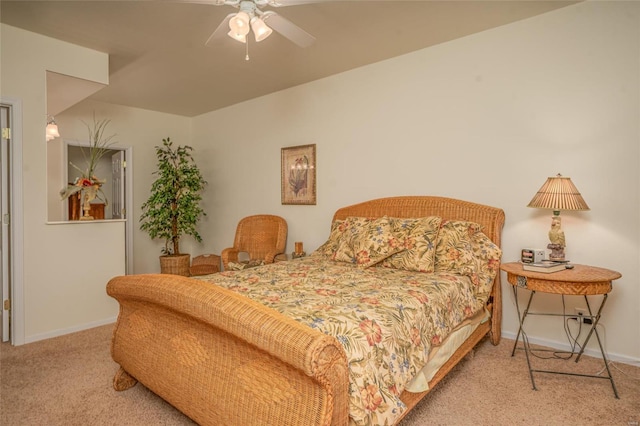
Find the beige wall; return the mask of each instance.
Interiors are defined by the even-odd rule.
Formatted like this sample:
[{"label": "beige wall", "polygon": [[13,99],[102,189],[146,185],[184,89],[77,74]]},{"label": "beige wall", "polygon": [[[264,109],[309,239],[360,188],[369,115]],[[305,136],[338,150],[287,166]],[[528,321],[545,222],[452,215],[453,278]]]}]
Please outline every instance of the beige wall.
[{"label": "beige wall", "polygon": [[14,271],[14,276],[22,277],[21,290],[24,300],[14,300],[14,309],[22,314],[21,329],[15,338],[19,343],[32,341],[58,334],[61,330],[70,331],[111,320],[117,313],[117,304],[104,293],[104,284],[108,278],[124,272],[123,249],[124,223],[113,223],[47,226],[47,191],[46,144],[44,133],[46,122],[46,70],[102,83],[108,83],[108,58],[106,54],[75,46],[8,26],[2,24],[0,32],[2,42],[1,57],[1,96],[20,100],[22,105],[22,122],[13,124],[22,128],[22,139],[12,143],[21,143],[23,160],[13,173],[21,173],[23,198],[22,210],[23,232],[22,254],[15,248],[13,256],[22,255],[23,267],[21,271]]},{"label": "beige wall", "polygon": [[[640,277],[639,76],[639,4],[591,2],[574,6],[375,64],[194,118],[193,144],[200,156],[210,162],[205,174],[210,183],[206,198],[208,214],[214,218],[203,234],[206,246],[216,253],[231,242],[237,219],[258,212],[282,215],[289,223],[288,252],[295,241],[303,241],[308,251],[317,247],[328,235],[330,218],[337,207],[376,197],[412,194],[430,194],[460,198],[504,208],[507,220],[503,235],[504,261],[518,260],[520,247],[546,247],[551,213],[525,207],[547,177],[560,173],[571,177],[591,208],[589,212],[562,212],[569,260],[619,270],[624,277],[616,282],[602,321],[608,353],[623,358],[640,358]],[[284,206],[280,204],[280,147],[317,143],[318,201],[317,206]],[[559,346],[568,344],[560,323],[539,317],[529,325],[529,337]],[[518,324],[510,286],[505,282],[503,331],[513,338]],[[559,298],[540,294],[536,307],[543,311],[561,308]],[[571,313],[577,300],[567,301]]]},{"label": "beige wall", "polygon": [[[161,144],[164,137],[170,137],[178,143],[189,143],[191,120],[184,117],[88,101],[83,102],[59,114],[56,118],[62,137],[48,143],[43,139],[46,120],[46,69],[93,81],[108,82],[108,55],[64,43],[2,24],[2,96],[21,99],[23,107],[23,190],[26,195],[24,203],[24,304],[24,332],[15,340],[20,343],[33,341],[115,320],[118,304],[105,293],[105,284],[112,276],[125,274],[125,226],[124,222],[47,224],[47,220],[60,220],[67,204],[56,195],[63,185],[62,141],[87,143],[86,124],[92,122],[94,113],[98,119],[107,118],[111,120],[108,131],[117,134],[115,147],[132,148],[133,158],[128,159],[134,191],[134,205],[129,207],[130,217],[133,222],[134,263],[133,272],[159,272],[158,256],[163,243],[151,240],[137,228],[140,208],[148,193],[155,168],[155,145]],[[74,68],[63,66],[69,63],[91,64]],[[76,55],[85,55],[83,62],[76,60]],[[51,52],[58,52],[61,64]],[[193,249],[187,241],[184,249]]]}]

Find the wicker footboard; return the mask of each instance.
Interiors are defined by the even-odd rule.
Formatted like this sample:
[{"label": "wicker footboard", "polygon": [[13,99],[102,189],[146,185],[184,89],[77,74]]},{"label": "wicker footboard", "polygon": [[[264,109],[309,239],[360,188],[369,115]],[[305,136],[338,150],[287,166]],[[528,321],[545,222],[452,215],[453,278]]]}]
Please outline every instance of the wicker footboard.
[{"label": "wicker footboard", "polygon": [[119,301],[120,311],[111,346],[112,357],[121,367],[114,380],[114,388],[122,390],[140,382],[198,423],[204,425],[346,425],[348,421],[348,375],[346,358],[342,347],[336,340],[225,289],[192,279],[170,275],[132,275],[112,279],[107,286],[107,293]]}]

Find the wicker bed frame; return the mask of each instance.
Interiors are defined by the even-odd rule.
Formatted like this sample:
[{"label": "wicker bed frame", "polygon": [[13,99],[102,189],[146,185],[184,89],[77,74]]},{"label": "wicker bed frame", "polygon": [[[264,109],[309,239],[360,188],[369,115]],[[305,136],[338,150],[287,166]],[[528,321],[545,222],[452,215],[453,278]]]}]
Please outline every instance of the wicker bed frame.
[{"label": "wicker bed frame", "polygon": [[[343,348],[336,340],[233,292],[198,280],[172,275],[131,275],[111,279],[106,291],[120,303],[120,312],[114,331],[111,350],[113,360],[121,365],[114,379],[114,389],[125,390],[140,382],[198,423],[204,425],[348,425],[348,368]],[[435,215],[448,219],[467,220],[482,224],[484,233],[499,246],[505,214],[501,209],[443,197],[410,196],[378,199],[342,208],[335,213],[334,219],[343,219],[349,216],[366,216],[419,217]],[[484,336],[489,335],[493,344],[499,344],[501,324],[501,287],[498,273],[487,307],[492,313],[491,321],[481,324],[428,384],[431,390]],[[403,392],[402,399],[411,410],[427,393]]]}]

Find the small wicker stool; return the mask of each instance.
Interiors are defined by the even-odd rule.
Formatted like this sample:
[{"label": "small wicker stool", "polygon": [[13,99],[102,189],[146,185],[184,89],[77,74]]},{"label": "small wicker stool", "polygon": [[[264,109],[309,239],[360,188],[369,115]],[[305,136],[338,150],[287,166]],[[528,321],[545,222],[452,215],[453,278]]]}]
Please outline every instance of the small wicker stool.
[{"label": "small wicker stool", "polygon": [[192,263],[190,269],[190,275],[193,276],[206,275],[216,273],[220,271],[220,264],[221,260],[220,256],[213,254],[204,254],[193,258]]}]

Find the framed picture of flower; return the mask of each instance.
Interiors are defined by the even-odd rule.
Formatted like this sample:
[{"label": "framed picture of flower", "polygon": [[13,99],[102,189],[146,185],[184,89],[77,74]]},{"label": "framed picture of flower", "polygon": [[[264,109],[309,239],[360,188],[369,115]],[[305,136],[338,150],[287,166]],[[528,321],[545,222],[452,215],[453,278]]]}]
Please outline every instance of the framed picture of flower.
[{"label": "framed picture of flower", "polygon": [[304,145],[281,148],[281,201],[283,205],[289,204],[294,205],[316,205],[316,144]]}]

